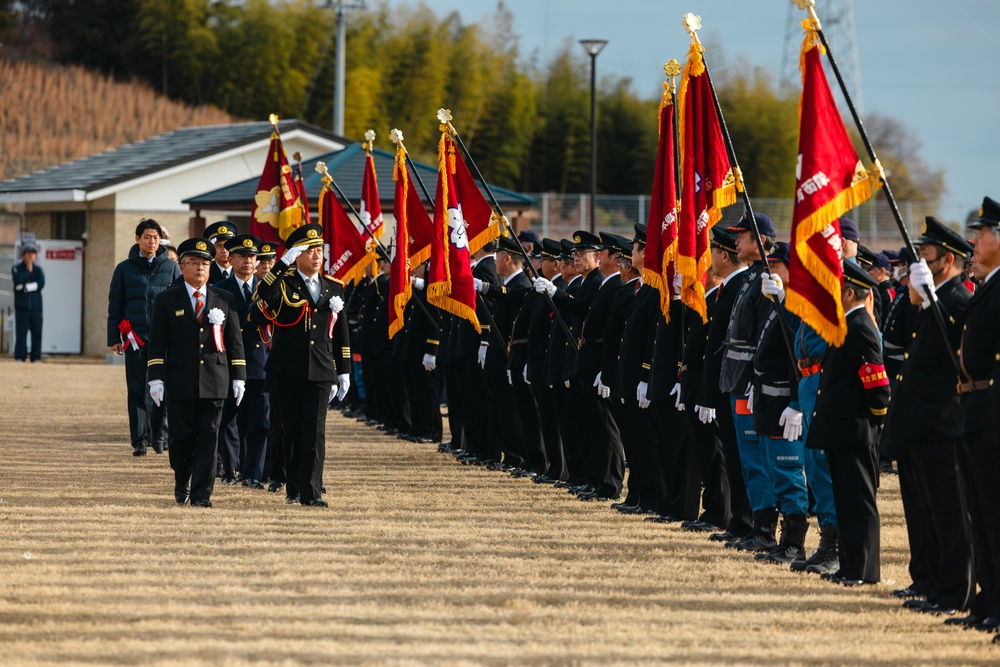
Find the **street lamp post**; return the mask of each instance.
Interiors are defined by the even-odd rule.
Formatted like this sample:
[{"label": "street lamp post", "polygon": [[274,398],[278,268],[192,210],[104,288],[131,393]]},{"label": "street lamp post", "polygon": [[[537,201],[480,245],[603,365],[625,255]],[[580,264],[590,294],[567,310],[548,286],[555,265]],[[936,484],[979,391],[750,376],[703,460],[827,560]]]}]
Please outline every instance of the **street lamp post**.
[{"label": "street lamp post", "polygon": [[593,39],[583,39],[578,41],[590,58],[590,113],[591,135],[590,205],[589,230],[592,235],[596,233],[595,215],[596,211],[597,153],[596,97],[596,59],[598,55],[607,44],[607,40]]}]

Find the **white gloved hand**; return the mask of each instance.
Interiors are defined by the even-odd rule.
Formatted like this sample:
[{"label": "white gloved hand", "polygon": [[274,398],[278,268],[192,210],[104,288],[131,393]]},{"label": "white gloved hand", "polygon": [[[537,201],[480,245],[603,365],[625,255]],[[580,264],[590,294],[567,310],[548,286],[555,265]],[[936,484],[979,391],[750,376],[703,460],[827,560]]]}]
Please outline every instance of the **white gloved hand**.
[{"label": "white gloved hand", "polygon": [[803,416],[801,412],[787,406],[783,411],[779,419],[779,425],[784,428],[783,437],[789,441],[794,441],[800,439],[802,432],[802,422]]},{"label": "white gloved hand", "polygon": [[567,389],[569,389],[571,385],[571,384],[570,380],[566,380],[565,382],[564,380],[564,387]]},{"label": "white gloved hand", "polygon": [[526,364],[523,368],[522,372],[522,376],[525,383],[525,384],[530,385],[531,383],[528,376],[528,367]]},{"label": "white gloved hand", "polygon": [[38,282],[29,282],[24,284],[24,291],[30,293],[38,290]]},{"label": "white gloved hand", "polygon": [[910,265],[909,274],[910,281],[909,285],[919,296],[921,300],[920,305],[921,309],[925,309],[931,305],[931,298],[928,297],[926,288],[930,289],[931,294],[935,294],[935,290],[933,276],[926,262],[922,257],[918,262]]},{"label": "white gloved hand", "polygon": [[600,397],[605,399],[609,398],[610,394],[610,387],[603,384],[602,379],[602,372],[599,372],[596,377],[593,386],[597,388],[597,393]]},{"label": "white gloved hand", "polygon": [[291,266],[302,252],[304,248],[302,247],[290,247],[285,252],[280,259],[286,266]]},{"label": "white gloved hand", "polygon": [[164,399],[164,382],[161,380],[154,380],[149,382],[149,394],[155,405],[159,407]]},{"label": "white gloved hand", "polygon": [[545,293],[551,296],[555,294],[556,288],[552,282],[543,277],[538,277],[534,279],[534,288],[537,293]]},{"label": "white gloved hand", "polygon": [[338,375],[338,383],[337,381],[338,390],[335,398],[339,401],[344,399],[349,390],[351,385],[350,374],[344,374]]},{"label": "white gloved hand", "polygon": [[430,372],[436,369],[436,355],[425,354],[423,355],[422,364],[426,371]]},{"label": "white gloved hand", "polygon": [[680,382],[676,382],[669,395],[675,396],[675,408],[679,411],[685,411],[685,406],[681,399],[681,386]]},{"label": "white gloved hand", "polygon": [[781,302],[784,298],[784,290],[781,278],[775,272],[761,277],[761,292],[766,297]]},{"label": "white gloved hand", "polygon": [[477,360],[481,368],[485,369],[486,357],[489,344],[488,342],[481,342],[479,347]]},{"label": "white gloved hand", "polygon": [[414,275],[411,279],[411,283],[414,288],[418,290],[425,290],[425,280]]},{"label": "white gloved hand", "polygon": [[700,421],[704,424],[708,424],[716,420],[716,412],[714,408],[709,408],[699,405],[695,405],[695,411],[698,416]]},{"label": "white gloved hand", "polygon": [[672,296],[675,301],[681,298],[681,293],[683,281],[683,276],[680,272],[675,270],[675,271],[672,283]]},{"label": "white gloved hand", "polygon": [[647,398],[648,386],[648,382],[641,381],[637,386],[636,395],[638,404],[641,409],[647,409],[651,403]]},{"label": "white gloved hand", "polygon": [[245,381],[237,379],[232,381],[232,391],[236,406],[239,406],[245,394]]},{"label": "white gloved hand", "polygon": [[475,291],[481,294],[485,294],[488,288],[488,284],[478,278],[473,278],[474,287]]},{"label": "white gloved hand", "polygon": [[508,384],[512,386],[513,385],[512,374],[511,370],[507,369],[506,373],[508,382]]},{"label": "white gloved hand", "polygon": [[749,413],[753,413],[754,401],[754,389],[752,384],[749,384],[747,390],[747,409]]}]

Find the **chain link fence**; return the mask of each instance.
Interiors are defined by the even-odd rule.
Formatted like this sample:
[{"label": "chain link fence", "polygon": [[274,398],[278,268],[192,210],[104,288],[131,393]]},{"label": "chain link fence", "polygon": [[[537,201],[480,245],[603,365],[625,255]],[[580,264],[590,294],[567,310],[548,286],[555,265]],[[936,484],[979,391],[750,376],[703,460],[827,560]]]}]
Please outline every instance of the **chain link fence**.
[{"label": "chain link fence", "polygon": [[[536,206],[527,214],[532,229],[544,236],[555,238],[569,238],[575,230],[589,229],[590,197],[586,194],[573,194],[535,193]],[[903,241],[891,211],[883,196],[879,194],[846,215],[858,224],[863,244],[877,251],[884,249],[898,249],[903,246]],[[646,195],[597,195],[596,200],[595,229],[631,236],[633,225],[638,222],[648,223],[650,196]],[[779,240],[789,240],[793,205],[793,199],[751,199],[755,212],[767,215],[775,224]],[[926,215],[939,216],[940,207],[921,202],[907,201],[897,203],[912,239],[920,236]],[[734,224],[743,214],[743,202],[739,198],[736,204],[724,209],[721,224]],[[956,211],[950,216],[961,220],[964,226],[966,213]],[[958,224],[951,224],[959,232],[965,228]]]}]

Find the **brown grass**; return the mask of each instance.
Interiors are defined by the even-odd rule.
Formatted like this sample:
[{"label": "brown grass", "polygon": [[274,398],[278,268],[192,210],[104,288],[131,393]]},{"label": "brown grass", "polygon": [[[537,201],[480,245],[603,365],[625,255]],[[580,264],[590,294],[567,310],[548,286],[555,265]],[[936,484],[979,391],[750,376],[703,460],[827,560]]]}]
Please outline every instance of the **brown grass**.
[{"label": "brown grass", "polygon": [[[428,446],[399,442],[332,413],[327,475],[329,511],[286,505],[278,495],[218,485],[211,511],[175,506],[166,455],[133,459],[127,437],[123,368],[86,363],[16,364],[0,360],[0,651],[4,665],[138,664],[247,665],[253,664],[528,665],[701,664],[998,664],[1000,652],[985,634],[946,628],[939,619],[901,610],[888,584],[862,590],[843,588],[750,560],[678,529],[646,523],[529,482],[456,464]],[[904,585],[906,548],[897,483],[889,477],[882,491],[884,576]]]},{"label": "brown grass", "polygon": [[172,101],[141,83],[123,83],[77,66],[62,66],[25,61],[0,60],[0,129],[0,181],[141,140],[182,127],[233,122],[232,116],[212,107],[198,108]]}]

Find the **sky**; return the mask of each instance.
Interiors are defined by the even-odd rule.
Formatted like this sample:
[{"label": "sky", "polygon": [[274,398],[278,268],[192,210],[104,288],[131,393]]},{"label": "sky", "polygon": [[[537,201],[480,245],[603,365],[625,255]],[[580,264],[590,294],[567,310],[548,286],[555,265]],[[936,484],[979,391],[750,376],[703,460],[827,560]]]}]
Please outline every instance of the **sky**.
[{"label": "sky", "polygon": [[[862,0],[852,3],[863,111],[896,118],[922,143],[920,154],[931,169],[945,168],[947,189],[938,213],[943,219],[958,222],[981,204],[984,194],[1000,200],[1000,134],[996,117],[1000,110],[1000,0]],[[689,41],[680,21],[687,11],[702,17],[701,37],[706,46],[723,45],[726,62],[767,68],[780,78],[789,6],[794,9],[797,24],[807,15],[788,0],[618,0],[609,3],[590,0],[503,0],[513,16],[522,56],[536,55],[543,64],[567,42],[583,38],[608,39],[608,44],[597,58],[597,75],[630,76],[637,94],[658,98],[663,80],[662,64],[672,57],[683,63]],[[493,0],[422,0],[441,17],[457,10],[465,24],[474,23],[496,11]],[[817,10],[823,22],[827,3],[842,11],[846,0],[817,0]],[[833,43],[834,54],[844,69],[850,58],[846,48]],[[796,29],[795,50],[801,45],[801,30]],[[825,27],[829,37],[836,35],[832,22]],[[415,3],[390,0],[390,6]],[[705,54],[711,68],[711,51]]]}]

